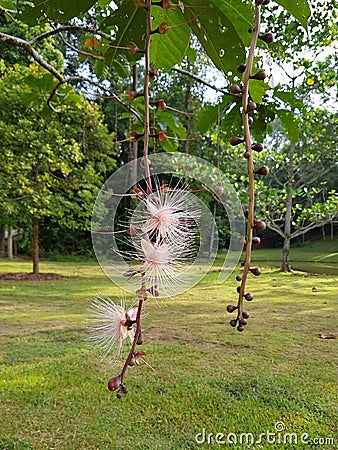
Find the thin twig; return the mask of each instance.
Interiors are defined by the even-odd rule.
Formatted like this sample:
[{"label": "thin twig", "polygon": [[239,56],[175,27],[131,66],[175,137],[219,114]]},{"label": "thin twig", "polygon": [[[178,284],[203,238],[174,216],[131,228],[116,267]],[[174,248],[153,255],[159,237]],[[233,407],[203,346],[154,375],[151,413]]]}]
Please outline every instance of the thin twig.
[{"label": "thin twig", "polygon": [[32,45],[40,41],[56,34],[61,33],[65,31],[81,32],[85,33],[96,34],[106,39],[111,42],[113,42],[116,40],[112,36],[94,28],[90,27],[68,25],[66,26],[62,26],[41,34],[33,38],[29,43]]},{"label": "thin twig", "polygon": [[216,91],[226,95],[231,95],[229,92],[222,89],[220,89],[206,81],[199,77],[193,74],[192,73],[177,67],[173,67],[171,70],[175,72],[179,73],[192,79],[198,82],[199,83],[204,85]]}]

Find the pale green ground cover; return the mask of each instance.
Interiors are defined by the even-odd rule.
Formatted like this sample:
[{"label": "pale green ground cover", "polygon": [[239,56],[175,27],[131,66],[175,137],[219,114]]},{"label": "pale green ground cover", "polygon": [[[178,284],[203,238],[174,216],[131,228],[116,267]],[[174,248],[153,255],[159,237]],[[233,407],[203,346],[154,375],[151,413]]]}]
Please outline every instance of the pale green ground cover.
[{"label": "pale green ground cover", "polygon": [[[235,302],[237,284],[234,279],[240,268],[221,286],[217,280],[221,259],[217,259],[214,270],[190,291],[160,306],[154,301],[149,302],[149,316],[145,319],[144,346],[148,361],[167,377],[174,381],[174,386],[156,377],[145,365],[128,370],[126,382],[130,392],[119,401],[106,387],[107,380],[118,373],[119,367],[112,368],[98,360],[96,352],[85,342],[85,322],[87,303],[99,290],[118,298],[119,290],[104,275],[95,262],[43,262],[40,270],[66,275],[71,278],[54,281],[0,281],[0,449],[14,450],[43,449],[71,450],[118,449],[196,449],[200,448],[271,449],[338,449],[337,424],[337,340],[322,340],[317,335],[321,333],[338,334],[337,303],[338,272],[332,273],[338,260],[337,242],[330,242],[293,250],[293,260],[308,261],[311,266],[307,271],[316,273],[316,260],[331,264],[330,275],[316,275],[304,277],[304,273],[281,274],[272,264],[278,252],[265,250],[255,251],[254,258],[262,266],[263,274],[258,278],[250,277],[249,288],[256,298],[246,306],[251,315],[248,326],[242,334],[228,326],[231,316],[225,312],[226,304]],[[241,433],[252,433],[256,439],[261,432],[275,432],[275,424],[282,421],[288,433],[309,433],[309,444],[268,444],[263,437],[262,444],[216,444],[216,433],[236,433],[239,441]],[[30,263],[25,261],[8,262],[0,261],[0,272],[31,271]],[[198,444],[194,437],[204,429],[213,435],[210,443]],[[311,442],[317,438],[336,440],[322,445]]]}]

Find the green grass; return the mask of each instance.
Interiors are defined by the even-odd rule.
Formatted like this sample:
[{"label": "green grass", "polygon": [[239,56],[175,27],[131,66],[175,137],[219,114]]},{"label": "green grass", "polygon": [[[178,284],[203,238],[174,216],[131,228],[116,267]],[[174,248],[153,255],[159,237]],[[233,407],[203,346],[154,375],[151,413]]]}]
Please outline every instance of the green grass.
[{"label": "green grass", "polygon": [[[292,246],[290,254],[291,265],[293,269],[313,273],[331,274],[334,275],[338,273],[338,240],[330,240],[307,243],[303,246]],[[261,261],[266,262],[273,266],[280,267],[281,265],[281,249],[262,249],[258,248],[254,250],[254,257],[257,262]]]},{"label": "green grass", "polygon": [[[15,450],[41,449],[74,450],[115,449],[164,450],[233,448],[238,449],[338,449],[338,439],[336,435],[337,403],[337,340],[318,339],[318,333],[338,333],[336,317],[337,274],[306,276],[302,273],[281,274],[276,267],[263,261],[270,253],[264,249],[254,254],[264,271],[260,278],[249,278],[249,288],[255,295],[255,301],[246,304],[251,316],[245,333],[238,333],[227,325],[231,315],[225,313],[226,304],[235,302],[236,292],[235,272],[222,286],[217,283],[218,267],[187,293],[160,306],[153,302],[149,302],[149,315],[144,322],[144,348],[149,362],[175,384],[170,384],[157,377],[144,365],[129,369],[126,380],[129,393],[119,400],[105,388],[108,379],[119,372],[119,367],[112,368],[98,360],[96,353],[85,341],[85,320],[87,303],[99,290],[118,297],[119,291],[105,276],[95,262],[74,263],[45,261],[40,270],[71,276],[67,279],[52,281],[0,281],[1,296],[0,301],[0,449]],[[241,433],[252,433],[257,438],[260,433],[275,432],[274,425],[282,420],[288,433],[308,433],[310,441],[316,438],[334,438],[335,442],[324,445],[310,444],[268,444],[263,438],[263,444],[218,445],[215,440],[217,433],[236,433],[238,441]],[[28,261],[3,262],[0,262],[0,272],[29,271],[31,267]],[[299,250],[299,258],[307,259],[311,253],[311,262],[321,258],[318,248],[311,251],[305,248]],[[210,443],[198,444],[194,437],[204,429],[213,435]]]}]

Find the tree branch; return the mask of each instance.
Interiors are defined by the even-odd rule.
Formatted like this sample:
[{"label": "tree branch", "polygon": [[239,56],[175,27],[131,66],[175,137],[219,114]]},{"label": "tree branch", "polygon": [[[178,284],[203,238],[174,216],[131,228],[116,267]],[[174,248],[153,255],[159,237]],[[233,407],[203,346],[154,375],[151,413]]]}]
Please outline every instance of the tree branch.
[{"label": "tree branch", "polygon": [[[48,106],[55,112],[60,112],[53,107],[51,101],[59,86],[66,83],[81,82],[89,83],[109,93],[109,95],[121,104],[129,112],[133,114],[138,120],[142,121],[142,120],[138,113],[122,100],[113,92],[108,88],[94,81],[84,77],[76,76],[65,79],[55,68],[45,61],[41,55],[32,47],[31,43],[20,38],[9,35],[4,33],[0,33],[0,42],[13,47],[21,48],[31,55],[35,61],[53,75],[58,81],[53,88],[47,102]],[[74,27],[78,29],[82,27]],[[45,36],[48,33],[44,33]]]},{"label": "tree branch", "polygon": [[80,76],[73,76],[58,82],[54,86],[47,101],[48,106],[55,112],[59,113],[61,111],[54,108],[54,107],[51,103],[52,99],[56,93],[57,89],[63,84],[69,84],[73,83],[80,82],[88,83],[102,90],[106,91],[109,95],[111,97],[123,106],[127,111],[135,116],[138,120],[143,121],[140,115],[132,108],[113,92],[112,90],[97,82],[88,78]]},{"label": "tree branch", "polygon": [[175,72],[179,73],[192,79],[216,91],[226,95],[232,95],[227,91],[225,91],[214,86],[206,81],[195,75],[185,70],[181,69],[177,67],[173,67],[171,70]]},{"label": "tree branch", "polygon": [[78,49],[67,41],[64,36],[61,36],[61,38],[65,45],[72,50],[78,54],[81,54],[90,58],[96,59],[104,61],[105,57],[98,54],[97,55],[87,52]]},{"label": "tree branch", "polygon": [[9,15],[13,14],[17,14],[17,11],[15,10],[8,9],[1,6],[0,7],[0,12],[2,12]]},{"label": "tree branch", "polygon": [[299,179],[296,183],[295,181],[294,187],[297,188],[301,189],[305,187],[309,186],[309,184],[313,184],[316,181],[321,177],[326,174],[332,170],[332,166],[329,166],[329,168],[321,170],[322,171],[317,171],[316,174],[313,178],[309,179],[301,184],[301,182],[303,180]]},{"label": "tree branch", "polygon": [[274,231],[278,233],[278,234],[284,238],[285,238],[285,236],[281,228],[276,225],[275,224],[271,222],[271,223],[268,222],[267,224],[268,228],[269,228]]},{"label": "tree branch", "polygon": [[334,216],[329,217],[326,219],[321,220],[317,222],[313,222],[308,225],[304,227],[299,228],[298,230],[292,233],[291,232],[290,239],[292,239],[299,236],[304,234],[311,230],[329,223],[333,221],[336,216],[337,215],[332,215]]},{"label": "tree branch", "polygon": [[20,38],[9,35],[4,33],[0,33],[0,42],[13,47],[21,48],[31,55],[36,62],[43,67],[55,77],[60,83],[64,83],[64,78],[55,68],[45,61],[41,55],[32,47],[31,43]]},{"label": "tree branch", "polygon": [[68,26],[64,26],[56,28],[35,37],[29,42],[32,45],[40,41],[56,34],[61,33],[65,31],[81,32],[86,33],[96,34],[102,37],[103,37],[109,41],[114,42],[115,40],[112,36],[101,31],[90,27],[77,26],[67,25]]}]

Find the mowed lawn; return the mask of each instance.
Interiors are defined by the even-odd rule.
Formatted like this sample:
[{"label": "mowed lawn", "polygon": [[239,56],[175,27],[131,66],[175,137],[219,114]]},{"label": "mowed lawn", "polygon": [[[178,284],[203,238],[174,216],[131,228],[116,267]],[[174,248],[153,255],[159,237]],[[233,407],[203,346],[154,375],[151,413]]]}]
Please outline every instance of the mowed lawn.
[{"label": "mowed lawn", "polygon": [[[100,363],[96,351],[86,343],[86,310],[90,299],[99,291],[118,299],[120,292],[105,276],[94,260],[75,263],[46,261],[41,264],[41,271],[58,273],[69,278],[53,281],[0,281],[0,449],[12,450],[45,449],[69,450],[120,449],[247,449],[338,449],[337,422],[338,339],[320,339],[319,334],[338,334],[337,310],[338,273],[333,271],[338,257],[336,240],[303,252],[307,272],[282,273],[267,260],[274,261],[274,251],[261,250],[254,253],[254,258],[262,268],[263,275],[249,278],[249,289],[255,296],[254,301],[245,303],[251,317],[245,331],[241,334],[228,325],[232,315],[225,312],[227,304],[236,302],[236,274],[240,274],[240,266],[223,285],[217,282],[222,258],[217,259],[214,269],[195,287],[173,300],[168,300],[159,305],[153,299],[148,302],[148,316],[144,321],[144,343],[142,347],[150,364],[173,383],[167,383],[144,365],[130,368],[125,381],[129,391],[120,401],[107,388],[107,381],[119,372],[121,366],[111,367],[106,362]],[[0,273],[31,271],[30,262],[17,260],[11,263],[1,260]],[[330,275],[316,274],[316,260],[331,254],[325,259],[331,266]],[[297,249],[297,259],[302,260],[302,249]],[[128,296],[129,304],[135,300]]]}]

